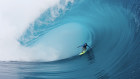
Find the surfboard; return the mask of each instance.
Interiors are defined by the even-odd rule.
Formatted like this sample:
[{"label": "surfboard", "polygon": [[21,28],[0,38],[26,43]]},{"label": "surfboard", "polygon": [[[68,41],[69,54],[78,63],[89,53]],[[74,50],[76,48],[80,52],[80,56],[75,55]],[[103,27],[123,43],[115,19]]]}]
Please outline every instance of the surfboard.
[{"label": "surfboard", "polygon": [[86,50],[85,50],[78,55],[82,55],[86,53]]}]

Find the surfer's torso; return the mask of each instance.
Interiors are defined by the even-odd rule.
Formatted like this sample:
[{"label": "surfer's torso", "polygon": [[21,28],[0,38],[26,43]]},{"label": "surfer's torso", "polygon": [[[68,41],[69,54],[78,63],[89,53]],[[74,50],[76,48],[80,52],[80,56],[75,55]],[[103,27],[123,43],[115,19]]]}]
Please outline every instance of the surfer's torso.
[{"label": "surfer's torso", "polygon": [[83,45],[83,49],[86,49],[87,47],[87,45]]}]

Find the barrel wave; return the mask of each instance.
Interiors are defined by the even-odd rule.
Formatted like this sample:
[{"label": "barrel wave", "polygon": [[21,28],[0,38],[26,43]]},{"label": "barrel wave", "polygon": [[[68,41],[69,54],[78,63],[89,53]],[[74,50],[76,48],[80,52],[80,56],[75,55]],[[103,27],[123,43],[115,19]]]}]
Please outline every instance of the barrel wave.
[{"label": "barrel wave", "polygon": [[[22,48],[29,51],[30,55],[27,59],[22,58],[22,62],[18,60],[16,60],[20,62],[3,62],[0,64],[8,63],[15,66],[10,69],[16,69],[17,71],[18,78],[25,79],[139,79],[140,67],[140,61],[139,63],[140,56],[139,51],[140,53],[140,27],[139,29],[140,23],[139,17],[140,9],[140,1],[138,0],[79,0],[60,0],[59,4],[56,5],[42,12],[40,16],[33,21],[17,40]],[[81,56],[78,55],[82,49],[76,47],[85,43],[89,43],[88,44],[91,48],[85,54]],[[9,74],[14,78],[10,72]],[[4,76],[3,76],[3,78],[9,78]],[[26,60],[31,62],[25,62]],[[21,65],[18,64],[23,64]]]}]

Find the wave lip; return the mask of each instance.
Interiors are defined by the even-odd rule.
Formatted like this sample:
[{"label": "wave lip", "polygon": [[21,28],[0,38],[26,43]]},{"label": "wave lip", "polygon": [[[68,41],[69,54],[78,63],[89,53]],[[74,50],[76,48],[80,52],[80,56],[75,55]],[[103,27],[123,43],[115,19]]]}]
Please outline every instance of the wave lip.
[{"label": "wave lip", "polygon": [[35,40],[39,40],[37,39],[41,37],[39,36],[42,36],[51,30],[55,28],[62,23],[60,23],[61,21],[62,18],[63,20],[63,16],[64,16],[66,12],[70,10],[74,2],[74,0],[60,0],[59,3],[58,3],[55,5],[51,7],[50,7],[46,10],[41,13],[40,16],[31,23],[30,22],[29,28],[27,28],[25,32],[22,34],[18,40],[20,44],[27,47],[32,45],[37,41]]}]

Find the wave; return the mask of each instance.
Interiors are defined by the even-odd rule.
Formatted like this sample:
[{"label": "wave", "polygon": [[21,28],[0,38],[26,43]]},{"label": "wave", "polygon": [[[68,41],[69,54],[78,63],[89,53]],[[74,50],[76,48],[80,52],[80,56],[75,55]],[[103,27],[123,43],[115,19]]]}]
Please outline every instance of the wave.
[{"label": "wave", "polygon": [[[110,62],[109,66],[113,64],[112,63],[116,62],[116,64],[123,60],[125,56],[130,54],[131,56],[131,52],[137,47],[139,47],[139,40],[138,42],[139,36],[139,19],[138,14],[139,10],[137,5],[135,5],[137,1],[118,1],[112,0],[114,1],[107,0],[109,1],[99,0],[90,0],[86,1],[82,0],[81,1],[75,0],[62,0],[54,6],[42,12],[39,17],[34,20],[28,27],[24,28],[24,29],[20,35],[16,39],[17,47],[13,50],[19,50],[18,53],[12,54],[14,55],[7,53],[10,55],[9,56],[8,60],[27,61],[51,61],[63,59],[72,57],[73,56],[78,55],[81,51],[81,49],[77,49],[76,47],[86,42],[92,47],[95,53],[96,58],[97,62],[98,62],[105,60],[107,60],[103,63],[99,63],[101,64],[105,64],[106,62]],[[7,59],[7,55],[6,54],[4,59],[3,57],[3,60]],[[139,51],[134,51],[137,52]]]},{"label": "wave", "polygon": [[[44,2],[40,2],[41,4],[31,6],[36,6],[36,8],[29,9],[27,11],[28,16],[24,14],[19,15],[21,16],[20,19],[12,16],[17,16],[18,14],[17,10],[12,13],[8,7],[8,12],[5,12],[6,9],[2,10],[0,4],[0,22],[1,20],[0,27],[1,27],[0,32],[0,61],[13,61],[11,62],[1,62],[1,69],[5,69],[4,65],[6,65],[11,72],[8,71],[10,74],[10,78],[13,77],[17,76],[24,79],[31,78],[50,78],[54,79],[57,78],[64,79],[62,78],[91,79],[126,79],[130,78],[135,79],[139,79],[139,61],[140,57],[139,53],[140,49],[140,33],[139,29],[140,23],[139,17],[140,9],[139,11],[140,5],[139,7],[140,1],[138,0],[106,0],[56,0],[56,3],[46,7],[46,4],[50,4],[48,2],[41,7]],[[93,48],[87,51],[84,55],[81,56],[77,55],[81,52],[81,48],[76,47],[86,42]],[[16,7],[18,9],[21,11],[26,8]],[[10,16],[6,15],[4,16],[5,13],[9,13]],[[15,75],[11,74],[11,73],[15,72]],[[6,71],[1,71],[2,74]],[[9,8],[12,10],[16,9],[15,9]],[[6,26],[2,28],[1,26]]]}]

